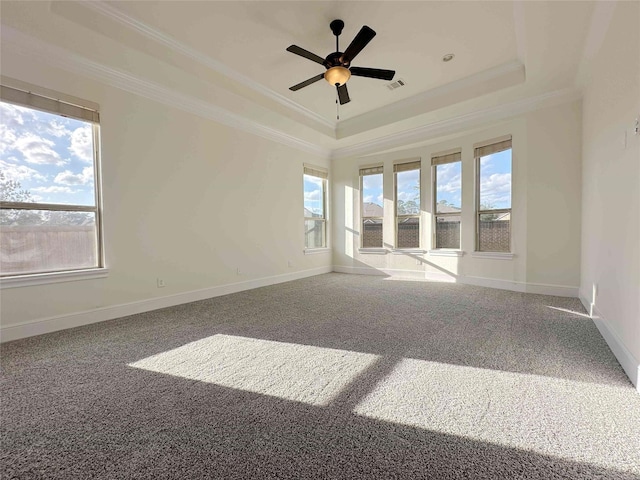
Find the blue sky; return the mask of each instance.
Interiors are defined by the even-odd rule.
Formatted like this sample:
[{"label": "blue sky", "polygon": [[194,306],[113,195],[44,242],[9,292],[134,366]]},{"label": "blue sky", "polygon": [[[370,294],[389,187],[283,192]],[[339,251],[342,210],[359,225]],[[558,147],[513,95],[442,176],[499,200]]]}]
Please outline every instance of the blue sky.
[{"label": "blue sky", "polygon": [[0,102],[0,171],[9,179],[20,182],[23,189],[29,191],[34,201],[44,203],[94,205],[93,144],[92,127],[90,123]]},{"label": "blue sky", "polygon": [[316,214],[323,214],[323,210],[322,179],[305,174],[303,177],[304,187],[304,208]]},{"label": "blue sky", "polygon": [[[511,208],[511,150],[481,157],[481,203],[486,203],[495,208]],[[461,163],[457,162],[438,166],[437,184],[438,194],[437,200],[445,200],[449,203],[459,208],[461,207]],[[377,204],[383,206],[383,195],[382,174],[376,175],[367,175],[363,177],[363,201]],[[418,170],[406,172],[401,172],[398,177],[398,198],[406,201],[416,196],[415,185],[418,185]]]},{"label": "blue sky", "polygon": [[511,208],[511,180],[512,158],[512,150],[510,149],[480,158],[480,201],[481,205],[489,205],[493,208]]}]

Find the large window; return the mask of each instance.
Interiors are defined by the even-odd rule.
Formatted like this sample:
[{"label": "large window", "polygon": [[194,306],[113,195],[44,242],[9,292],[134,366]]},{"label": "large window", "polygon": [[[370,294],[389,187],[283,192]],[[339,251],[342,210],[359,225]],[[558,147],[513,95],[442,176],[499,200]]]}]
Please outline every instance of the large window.
[{"label": "large window", "polygon": [[394,182],[396,213],[396,248],[420,248],[420,242],[420,161],[404,163],[394,165]]},{"label": "large window", "polygon": [[375,167],[360,169],[361,197],[361,219],[362,223],[361,228],[362,248],[379,248],[383,247],[383,166]]},{"label": "large window", "polygon": [[327,206],[327,172],[317,168],[305,166],[303,179],[304,189],[304,211],[305,249],[322,248],[327,246],[326,238]]},{"label": "large window", "polygon": [[2,276],[9,276],[89,269],[103,267],[102,255],[98,159],[99,131],[99,113],[94,110],[20,90],[2,86],[0,108],[0,270]]},{"label": "large window", "polygon": [[462,165],[460,152],[456,152],[442,155],[434,156],[432,160],[434,184],[434,205],[433,209],[435,222],[435,248],[460,249],[461,215],[461,181]]},{"label": "large window", "polygon": [[477,179],[477,195],[476,246],[478,252],[511,252],[511,219],[512,153],[511,137],[476,147],[475,151]]}]

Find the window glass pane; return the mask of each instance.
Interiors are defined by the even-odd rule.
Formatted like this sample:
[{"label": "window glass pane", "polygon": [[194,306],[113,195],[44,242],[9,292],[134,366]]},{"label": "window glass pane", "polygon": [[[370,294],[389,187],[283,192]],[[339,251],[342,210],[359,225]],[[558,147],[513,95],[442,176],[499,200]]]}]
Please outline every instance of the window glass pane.
[{"label": "window glass pane", "polygon": [[461,211],[461,162],[454,162],[436,166],[436,213],[457,213]]},{"label": "window glass pane", "polygon": [[500,252],[510,252],[510,212],[505,213],[485,214],[479,214],[479,234],[478,243],[479,251]]},{"label": "window glass pane", "polygon": [[420,213],[420,169],[415,169],[396,173],[396,189],[397,215],[416,215]]},{"label": "window glass pane", "polygon": [[383,246],[383,226],[382,219],[374,219],[368,218],[363,220],[362,231],[362,248],[377,248]]},{"label": "window glass pane", "polygon": [[419,217],[409,217],[407,218],[397,218],[397,248],[419,248]]},{"label": "window glass pane", "polygon": [[362,178],[362,189],[363,217],[383,217],[383,174],[375,174],[373,175],[364,175]]},{"label": "window glass pane", "polygon": [[481,157],[479,162],[480,176],[479,195],[480,193],[480,210],[503,209],[507,209],[511,208],[512,159],[512,150],[508,149],[497,153]]},{"label": "window glass pane", "polygon": [[95,206],[93,124],[28,108],[0,102],[0,168],[1,180],[0,198],[5,201],[35,202],[56,204]]},{"label": "window glass pane", "polygon": [[362,220],[362,248],[373,248],[382,247],[383,243],[383,238],[382,234],[383,226],[382,218],[384,214],[383,202],[383,174],[364,175],[362,177],[362,210],[361,214]]},{"label": "window glass pane", "polygon": [[0,241],[0,270],[6,275],[45,272],[98,267],[96,218],[94,213],[82,212],[2,209],[0,213],[1,230]]},{"label": "window glass pane", "polygon": [[305,220],[305,248],[321,248],[325,247],[325,220]]},{"label": "window glass pane", "polygon": [[310,175],[304,174],[303,178],[304,186],[304,217],[318,217],[325,218],[323,190],[325,183],[324,179]]},{"label": "window glass pane", "polygon": [[460,235],[461,215],[448,215],[446,216],[436,216],[436,248],[447,248],[460,249]]}]

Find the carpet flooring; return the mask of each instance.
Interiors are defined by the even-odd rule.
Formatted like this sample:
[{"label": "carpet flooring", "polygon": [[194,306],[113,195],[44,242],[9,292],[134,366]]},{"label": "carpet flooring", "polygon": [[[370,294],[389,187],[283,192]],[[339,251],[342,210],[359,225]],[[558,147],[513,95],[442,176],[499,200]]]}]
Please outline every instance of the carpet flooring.
[{"label": "carpet flooring", "polygon": [[4,479],[574,479],[640,479],[640,398],[577,299],[517,293],[458,284],[390,280],[380,277],[328,274],[2,344],[0,477]]}]

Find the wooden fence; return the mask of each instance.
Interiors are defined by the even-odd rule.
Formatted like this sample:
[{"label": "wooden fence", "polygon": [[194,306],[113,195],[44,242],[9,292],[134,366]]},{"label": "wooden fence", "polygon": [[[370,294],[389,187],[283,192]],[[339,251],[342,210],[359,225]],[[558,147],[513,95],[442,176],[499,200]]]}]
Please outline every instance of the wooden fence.
[{"label": "wooden fence", "polygon": [[94,267],[98,265],[96,229],[93,225],[79,226],[0,226],[0,270],[3,274],[44,272],[48,271]]}]

